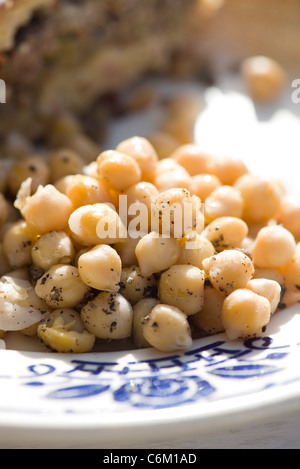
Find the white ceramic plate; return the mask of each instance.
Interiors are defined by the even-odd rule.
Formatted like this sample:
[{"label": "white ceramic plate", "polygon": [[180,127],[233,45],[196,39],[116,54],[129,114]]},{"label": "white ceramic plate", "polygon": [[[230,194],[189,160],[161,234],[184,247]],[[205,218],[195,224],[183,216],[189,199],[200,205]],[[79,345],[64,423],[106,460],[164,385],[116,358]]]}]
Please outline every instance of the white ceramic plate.
[{"label": "white ceramic plate", "polygon": [[[0,350],[0,447],[127,447],[170,447],[172,441],[195,441],[208,434],[219,434],[235,426],[250,425],[265,421],[269,418],[278,418],[298,412],[300,408],[300,341],[298,332],[300,328],[300,309],[298,305],[276,313],[263,336],[244,342],[229,342],[223,334],[196,340],[190,350],[183,353],[163,354],[151,349],[137,351],[68,355],[8,350]],[[208,110],[202,114],[196,127],[195,140],[206,149],[230,151],[230,142],[234,141],[234,148],[254,166],[253,170],[265,171],[266,154],[271,155],[273,163],[270,173],[278,169],[283,178],[295,182],[293,167],[288,166],[300,148],[291,145],[294,131],[300,127],[293,112],[285,110],[280,113],[280,123],[268,121],[268,130],[262,132],[252,108],[242,95],[213,89],[207,93]],[[126,137],[142,133],[135,120],[116,124],[117,133],[111,136],[118,141],[126,126]],[[284,154],[284,160],[278,160],[287,144],[295,153]],[[288,135],[278,134],[276,129],[282,129],[282,123],[287,123]],[[235,106],[239,107],[239,119],[235,117]],[[241,149],[247,150],[243,156]]]}]

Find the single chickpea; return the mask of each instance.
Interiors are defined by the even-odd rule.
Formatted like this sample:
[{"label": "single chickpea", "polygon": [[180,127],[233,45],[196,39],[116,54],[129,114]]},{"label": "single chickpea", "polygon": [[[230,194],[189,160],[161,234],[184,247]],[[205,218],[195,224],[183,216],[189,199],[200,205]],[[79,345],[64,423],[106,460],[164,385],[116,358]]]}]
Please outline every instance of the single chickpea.
[{"label": "single chickpea", "polygon": [[120,283],[120,293],[133,305],[143,298],[151,296],[152,297],[156,296],[158,288],[158,283],[156,277],[153,275],[146,277],[141,273],[140,268],[136,265],[129,267],[125,267],[122,269]]},{"label": "single chickpea", "polygon": [[49,306],[54,309],[61,308],[72,308],[82,301],[89,290],[89,288],[82,280],[76,267],[69,265],[58,264],[51,267],[36,281],[35,291],[38,296]]},{"label": "single chickpea", "polygon": [[169,268],[171,265],[175,264],[180,254],[180,248],[176,239],[172,238],[166,238],[160,237],[156,232],[150,232],[150,233],[142,237],[137,244],[136,249],[136,255],[141,272],[146,277]]},{"label": "single chickpea", "polygon": [[133,330],[132,332],[134,344],[138,349],[143,348],[152,347],[145,338],[143,332],[143,328],[145,320],[155,305],[159,304],[159,300],[156,298],[143,298],[138,301],[133,307]]},{"label": "single chickpea", "polygon": [[261,177],[249,173],[242,176],[235,182],[234,187],[240,192],[243,202],[243,207],[242,218],[249,224],[255,224],[268,221],[274,217],[280,205],[282,196],[282,189],[277,180],[267,180]]},{"label": "single chickpea", "polygon": [[98,171],[98,177],[104,181],[108,186],[118,191],[124,191],[129,187],[141,181],[142,172],[135,158],[127,154],[114,150],[109,150],[100,154],[97,159]]},{"label": "single chickpea", "polygon": [[187,171],[174,160],[170,158],[165,159],[160,161],[157,165],[156,173],[153,182],[154,184],[160,192],[170,189],[175,188],[184,188],[188,189],[190,184],[191,177]]},{"label": "single chickpea", "polygon": [[84,329],[79,313],[72,309],[64,308],[66,309],[57,309],[48,314],[44,321],[39,324],[37,330],[37,335],[45,345],[56,352],[65,353],[84,353],[92,351],[95,341],[95,336]]},{"label": "single chickpea", "polygon": [[300,291],[300,244],[297,242],[296,248],[294,254],[291,259],[287,263],[287,264],[277,269],[281,275],[282,275],[286,289],[295,292]]},{"label": "single chickpea", "polygon": [[58,191],[53,185],[49,184],[44,187],[40,186],[32,196],[28,197],[22,210],[23,217],[26,221],[28,228],[33,234],[40,235],[47,232],[52,231],[66,230],[68,226],[68,220],[72,210],[72,204],[68,197]]},{"label": "single chickpea", "polygon": [[136,236],[127,236],[127,237],[124,241],[116,243],[113,246],[115,250],[116,250],[120,257],[121,261],[123,267],[129,267],[133,265],[137,265],[138,263],[135,251],[136,249],[137,243],[139,242],[140,238],[139,234],[138,232]]},{"label": "single chickpea", "polygon": [[199,232],[203,231],[204,223],[203,214],[201,211],[201,200],[196,196],[192,195],[187,189],[175,187],[162,192],[155,198],[152,204],[151,220],[152,222],[152,229],[164,235],[170,235],[180,239],[194,231]]},{"label": "single chickpea", "polygon": [[92,301],[87,303],[81,310],[81,318],[86,329],[92,334],[101,339],[121,339],[130,337],[132,335],[133,321],[133,310],[130,304],[120,293],[100,292]]},{"label": "single chickpea", "polygon": [[251,253],[254,265],[260,268],[277,268],[286,265],[295,253],[296,243],[292,234],[285,228],[279,225],[273,225],[264,227],[260,230],[254,242],[253,248]]},{"label": "single chickpea", "polygon": [[135,136],[121,142],[117,145],[116,150],[122,153],[127,154],[134,158],[138,164],[140,168],[141,172],[141,180],[143,181],[152,182],[158,159],[158,156],[153,146],[150,141],[143,137]]},{"label": "single chickpea", "polygon": [[176,264],[184,264],[193,265],[199,268],[199,269],[203,269],[203,260],[215,254],[215,250],[213,244],[201,234],[193,233],[191,236],[185,239],[183,244],[180,244],[180,254],[177,260]]},{"label": "single chickpea", "polygon": [[127,230],[115,209],[110,204],[100,203],[97,204],[85,205],[74,210],[70,216],[68,221],[71,232],[71,237],[77,242],[83,246],[90,246],[99,244],[103,242],[110,244],[121,242],[127,238]]},{"label": "single chickpea", "polygon": [[191,177],[189,188],[191,193],[199,197],[204,202],[208,196],[216,189],[222,185],[220,179],[216,176],[212,174],[198,174]]},{"label": "single chickpea", "polygon": [[277,309],[281,298],[281,292],[282,290],[280,284],[273,280],[260,278],[252,278],[248,283],[246,287],[252,291],[268,299],[270,303],[271,307],[271,315],[273,315]]},{"label": "single chickpea", "polygon": [[234,291],[224,299],[221,317],[223,325],[227,335],[230,340],[241,339],[245,339],[256,336],[259,334],[263,333],[271,318],[271,308],[270,301],[266,298],[246,288],[242,288]]},{"label": "single chickpea", "polygon": [[204,272],[197,267],[190,265],[173,265],[160,276],[158,295],[162,303],[177,307],[188,316],[196,313],[203,307],[204,281]]},{"label": "single chickpea", "polygon": [[221,292],[213,287],[210,283],[205,284],[204,291],[204,299],[203,306],[197,313],[192,316],[192,323],[198,328],[203,331],[208,335],[218,334],[219,333],[224,332],[224,327],[221,318],[223,303],[226,297],[225,293]]},{"label": "single chickpea", "polygon": [[278,212],[276,216],[277,223],[282,225],[293,234],[297,242],[300,240],[300,202],[297,198],[290,196],[284,196],[281,201],[279,207]]},{"label": "single chickpea", "polygon": [[84,283],[90,287],[100,290],[111,291],[118,291],[120,286],[121,276],[121,260],[116,250],[109,245],[104,244],[100,244],[81,254],[78,259],[78,270],[80,277]]},{"label": "single chickpea", "polygon": [[3,245],[2,243],[3,252],[8,261],[11,268],[16,269],[31,265],[31,254],[32,246],[36,239],[30,232],[27,225],[26,221],[21,219],[10,226],[5,232],[3,239]]},{"label": "single chickpea", "polygon": [[192,176],[200,174],[210,174],[215,156],[205,153],[198,148],[195,144],[190,143],[183,145],[179,146],[170,156]]},{"label": "single chickpea", "polygon": [[68,148],[63,148],[57,150],[50,153],[48,157],[48,161],[50,172],[50,181],[53,183],[66,176],[69,175],[81,174],[83,170],[84,165],[84,161],[82,157],[77,153],[73,151]]},{"label": "single chickpea", "polygon": [[215,176],[217,176],[223,185],[233,185],[236,181],[238,179],[245,174],[247,174],[249,171],[245,162],[239,158],[220,156],[216,156],[214,160],[214,165],[212,171]]},{"label": "single chickpea", "polygon": [[[152,204],[155,199],[159,194],[158,190],[152,183],[143,181],[133,185],[128,188],[119,198],[126,197],[127,217],[129,225],[128,228],[129,231],[133,230],[136,231],[135,226],[131,226],[136,222],[129,223],[133,220],[136,220],[141,226],[142,230],[143,226],[147,233],[151,224],[151,212]],[[137,217],[137,213],[139,214]]]},{"label": "single chickpea", "polygon": [[248,91],[254,100],[261,102],[267,102],[276,98],[282,90],[286,81],[286,73],[280,64],[276,61],[268,57],[262,56],[253,56],[255,57],[250,57],[244,60],[241,65],[241,73]]},{"label": "single chickpea", "polygon": [[182,311],[175,307],[169,305],[159,304],[154,306],[149,315],[145,319],[143,330],[144,337],[151,346],[162,352],[171,352],[179,350],[186,350],[192,345],[192,341],[190,327],[186,316]]},{"label": "single chickpea", "polygon": [[228,217],[226,216],[217,218],[207,225],[203,231],[202,235],[211,242],[217,252],[230,248],[241,248],[243,240],[245,239],[248,234],[248,227],[246,223],[241,219],[236,217]]},{"label": "single chickpea", "polygon": [[234,290],[240,288],[244,288],[252,277],[254,273],[254,268],[251,259],[241,251],[233,249],[229,249],[221,252],[204,260],[203,261],[203,266],[213,286],[219,291],[224,292],[228,295]]},{"label": "single chickpea", "polygon": [[31,254],[32,261],[34,265],[43,269],[47,270],[52,266],[56,264],[70,264],[74,258],[75,252],[74,246],[72,241],[68,234],[63,231],[50,231],[52,232],[45,233],[39,237],[32,247]]},{"label": "single chickpea", "polygon": [[50,175],[50,170],[48,164],[46,160],[43,156],[36,155],[32,156],[25,156],[18,158],[11,168],[8,174],[7,181],[7,186],[9,191],[14,195],[16,195],[21,185],[21,183],[29,177],[32,179],[32,191],[35,192],[40,184],[43,186],[49,183]]},{"label": "single chickpea", "polygon": [[[98,203],[112,203],[112,197],[109,191],[105,186],[104,183],[94,177],[81,174],[74,175],[70,175],[65,178],[58,181],[60,185],[55,186],[57,187],[61,187],[61,191],[71,200],[72,204],[73,210],[85,205],[90,205]],[[65,181],[65,185],[62,189],[62,182]]]},{"label": "single chickpea", "polygon": [[209,223],[213,221],[214,219],[225,216],[229,216],[239,218],[241,218],[243,211],[243,199],[241,194],[238,189],[231,186],[226,185],[222,185],[214,190],[206,199],[205,204],[204,210],[206,222]]}]

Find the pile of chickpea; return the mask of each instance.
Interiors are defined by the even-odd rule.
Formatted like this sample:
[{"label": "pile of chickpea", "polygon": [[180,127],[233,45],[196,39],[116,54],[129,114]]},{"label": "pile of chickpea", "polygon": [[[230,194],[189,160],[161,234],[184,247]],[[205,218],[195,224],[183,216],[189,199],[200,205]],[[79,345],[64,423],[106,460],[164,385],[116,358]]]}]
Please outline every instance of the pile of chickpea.
[{"label": "pile of chickpea", "polygon": [[[45,163],[42,158],[22,158],[7,173],[6,183],[15,197],[14,205],[2,194],[0,200],[1,235],[0,254],[0,326],[2,338],[11,331],[40,339],[52,352],[81,353],[94,351],[97,342],[113,344],[128,339],[134,348],[154,347],[163,353],[190,348],[195,337],[225,332],[229,340],[244,340],[262,333],[277,310],[300,300],[300,202],[291,198],[279,181],[251,174],[242,160],[203,153],[192,143],[182,144],[167,157],[161,158],[148,139],[136,136],[122,141],[115,149],[103,151],[95,160],[87,164],[73,151],[63,149],[53,152]],[[149,207],[149,213],[159,216],[168,204],[192,201],[195,211],[204,204],[203,223],[194,227],[178,239],[171,230],[168,238],[152,230],[151,219],[147,220],[149,231],[141,236],[126,236],[128,227],[119,216],[119,195],[126,195],[128,204],[141,203]],[[100,219],[108,226],[116,222],[119,229],[114,235],[101,238],[97,225]],[[186,244],[192,239],[194,243],[191,250]]]}]

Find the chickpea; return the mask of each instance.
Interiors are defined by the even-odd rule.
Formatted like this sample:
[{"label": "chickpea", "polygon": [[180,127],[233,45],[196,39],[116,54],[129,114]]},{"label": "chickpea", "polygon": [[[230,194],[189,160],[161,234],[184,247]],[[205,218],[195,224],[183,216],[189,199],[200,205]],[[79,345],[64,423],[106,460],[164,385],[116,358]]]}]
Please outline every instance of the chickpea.
[{"label": "chickpea", "polygon": [[281,297],[281,287],[279,283],[273,280],[260,278],[262,279],[256,279],[251,279],[248,283],[246,287],[252,291],[268,299],[270,303],[271,307],[271,315],[274,314],[279,304]]},{"label": "chickpea", "polygon": [[170,158],[165,159],[160,161],[157,165],[156,173],[153,182],[154,184],[160,192],[165,191],[169,189],[176,188],[189,188],[191,177],[187,171],[180,165],[174,160]]},{"label": "chickpea", "polygon": [[216,156],[214,159],[214,165],[212,171],[215,176],[217,176],[223,185],[233,185],[240,177],[249,172],[247,167],[244,161],[238,158],[229,157],[221,156]]},{"label": "chickpea", "polygon": [[234,290],[240,288],[244,288],[252,277],[254,273],[254,268],[252,262],[248,256],[239,250],[229,249],[221,252],[204,260],[203,261],[203,266],[213,286],[219,291],[224,292],[228,295]]},{"label": "chickpea", "polygon": [[143,332],[143,328],[145,320],[150,313],[153,307],[160,303],[157,298],[143,298],[138,301],[133,307],[133,332],[132,332],[134,344],[137,348],[145,348],[151,346],[145,338]]},{"label": "chickpea", "polygon": [[180,245],[180,254],[175,264],[184,264],[193,265],[199,268],[199,269],[203,269],[203,260],[213,255],[215,251],[213,244],[201,234],[193,233],[190,237],[185,239],[183,244]]},{"label": "chickpea", "polygon": [[97,159],[98,168],[98,177],[104,181],[107,185],[113,189],[120,191],[126,190],[129,187],[141,181],[141,170],[135,158],[127,154],[114,150],[109,150],[100,154]]},{"label": "chickpea", "polygon": [[162,352],[171,352],[179,350],[186,350],[192,345],[192,341],[189,323],[188,322],[187,317],[182,311],[175,307],[169,305],[159,304],[154,306],[149,315],[145,318],[145,322],[143,328],[144,337],[150,345]]},{"label": "chickpea", "polygon": [[241,218],[243,211],[243,199],[239,190],[234,187],[226,185],[222,185],[214,190],[205,200],[205,205],[204,210],[206,223],[211,223],[214,219],[225,216],[229,216],[239,218]]},{"label": "chickpea", "polygon": [[252,253],[253,262],[255,266],[262,268],[276,268],[284,266],[291,259],[295,252],[296,244],[294,237],[287,229],[279,225],[274,225],[270,226],[266,226],[260,230],[254,242]]},{"label": "chickpea", "polygon": [[283,277],[286,288],[291,291],[296,292],[300,290],[300,244],[297,242],[296,248],[294,254],[291,259],[287,263],[287,264],[279,268],[278,267],[279,272]]},{"label": "chickpea", "polygon": [[81,318],[86,329],[92,334],[101,339],[121,339],[130,337],[132,333],[133,321],[133,309],[129,302],[119,293],[100,292],[92,301],[87,303],[81,310]]},{"label": "chickpea", "polygon": [[75,251],[73,243],[70,237],[63,231],[51,231],[40,236],[32,247],[31,254],[32,261],[34,265],[42,269],[47,270],[52,266],[56,264],[70,264],[72,261],[75,254]]},{"label": "chickpea", "polygon": [[51,152],[48,157],[48,161],[50,172],[50,182],[54,183],[65,176],[78,174],[82,173],[84,165],[84,161],[81,156],[77,153],[73,151],[68,148],[64,148]]},{"label": "chickpea", "polygon": [[200,174],[210,174],[211,172],[214,156],[203,152],[194,144],[190,143],[183,145],[179,146],[170,156],[192,176]]},{"label": "chickpea", "polygon": [[164,270],[168,269],[171,265],[175,264],[180,254],[180,248],[176,239],[172,238],[166,238],[160,237],[156,232],[150,232],[150,233],[142,237],[137,244],[136,249],[136,255],[141,272],[146,277]]},{"label": "chickpea", "polygon": [[262,56],[253,56],[255,57],[250,57],[244,60],[241,65],[241,73],[248,91],[254,100],[260,102],[267,102],[276,98],[282,90],[286,81],[286,73],[278,62],[268,57]]},{"label": "chickpea", "polygon": [[99,244],[80,255],[78,259],[78,268],[79,274],[83,282],[90,287],[100,290],[111,291],[116,291],[119,289],[121,278],[121,269],[122,269],[120,256],[118,254],[110,245],[103,244]]},{"label": "chickpea", "polygon": [[210,284],[205,284],[204,293],[204,299],[203,306],[197,313],[192,316],[192,323],[198,328],[206,334],[211,335],[220,333],[224,331],[224,327],[221,318],[222,309],[225,298],[225,293],[221,292],[215,288]]},{"label": "chickpea", "polygon": [[2,245],[4,254],[8,261],[11,268],[15,269],[31,265],[31,254],[32,246],[36,239],[30,232],[27,225],[26,221],[21,219],[10,226],[5,232]]},{"label": "chickpea", "polygon": [[243,207],[242,218],[249,224],[264,223],[273,218],[276,214],[281,203],[282,189],[279,183],[274,180],[265,180],[264,178],[249,173],[242,176],[235,182],[234,186],[240,193],[243,200]]},{"label": "chickpea", "polygon": [[21,183],[29,177],[32,179],[32,191],[35,192],[40,184],[43,186],[49,183],[50,173],[49,167],[46,160],[43,156],[35,155],[34,156],[30,155],[31,156],[25,156],[18,158],[11,168],[8,174],[7,179],[7,186],[10,192],[14,195],[16,195],[21,185]]},{"label": "chickpea", "polygon": [[62,310],[55,310],[49,314],[47,319],[39,324],[37,330],[37,334],[44,344],[56,352],[65,353],[84,353],[92,351],[95,341],[95,336],[84,329],[83,325],[82,325],[79,313],[71,309],[64,309]]},{"label": "chickpea", "polygon": [[140,231],[145,231],[144,234],[146,234],[151,226],[151,214],[152,204],[155,199],[159,194],[158,190],[152,183],[148,182],[140,182],[130,187],[124,192],[124,196],[126,197],[128,228],[129,231],[136,231],[135,222],[140,227]]},{"label": "chickpea", "polygon": [[98,203],[112,203],[112,197],[109,191],[105,186],[104,183],[94,177],[81,174],[77,174],[75,175],[67,176],[67,179],[65,179],[65,185],[62,191],[71,201],[72,203],[73,210],[85,205],[92,205]]},{"label": "chickpea", "polygon": [[243,240],[245,239],[248,234],[248,227],[246,223],[241,219],[236,217],[228,217],[226,216],[217,218],[207,225],[203,231],[202,235],[211,242],[217,252],[230,248],[241,248]]},{"label": "chickpea", "polygon": [[220,179],[216,176],[212,174],[198,174],[191,177],[189,188],[191,193],[199,197],[204,202],[208,196],[216,189],[222,185]]},{"label": "chickpea", "polygon": [[181,188],[174,188],[161,192],[154,200],[152,206],[152,225],[153,229],[164,235],[175,236],[173,237],[180,238],[189,234],[193,231],[201,232],[204,224],[203,215],[201,211],[201,201],[197,196],[193,196],[187,189]]},{"label": "chickpea", "polygon": [[127,238],[127,230],[115,209],[110,205],[103,203],[98,203],[91,205],[85,205],[77,209],[70,215],[69,222],[69,227],[71,231],[71,235],[73,239],[83,246],[88,246],[100,244],[101,242],[105,242],[107,244],[113,244],[119,242],[121,242]]},{"label": "chickpea", "polygon": [[242,288],[234,291],[224,299],[221,317],[227,335],[230,340],[241,339],[245,339],[256,336],[264,331],[270,320],[271,314],[271,308],[270,301],[266,298],[246,288]]},{"label": "chickpea", "polygon": [[22,210],[22,213],[27,224],[28,229],[34,234],[39,235],[51,231],[66,231],[68,224],[68,220],[72,210],[71,202],[67,196],[59,192],[54,186],[49,184],[44,187],[40,186],[36,192],[30,197],[28,197]]},{"label": "chickpea", "polygon": [[295,197],[285,196],[281,200],[278,211],[276,215],[276,220],[288,230],[292,233],[296,240],[299,241],[300,239],[300,202]]},{"label": "chickpea", "polygon": [[173,265],[161,275],[159,283],[159,297],[162,303],[177,307],[179,309],[188,316],[197,313],[203,306],[204,282],[204,272],[197,267],[190,265]]},{"label": "chickpea", "polygon": [[132,237],[132,233],[131,232],[131,236],[127,236],[127,237],[124,241],[116,243],[113,246],[115,250],[116,250],[120,257],[121,261],[123,267],[129,267],[133,265],[137,265],[138,263],[135,251],[136,249],[137,244],[139,241],[140,237],[138,232],[136,236]]},{"label": "chickpea", "polygon": [[146,277],[142,275],[139,266],[134,265],[130,267],[124,267],[121,272],[120,291],[123,296],[133,305],[145,297],[156,296],[158,287],[156,277],[153,275]]},{"label": "chickpea", "polygon": [[141,177],[142,181],[152,181],[156,167],[156,164],[158,160],[157,154],[153,146],[150,141],[143,137],[135,136],[119,143],[115,150],[129,155],[135,159],[139,166],[141,171]]},{"label": "chickpea", "polygon": [[49,306],[54,309],[61,308],[74,308],[77,304],[81,302],[89,290],[89,287],[82,281],[77,268],[75,266],[59,264],[51,267],[37,280],[35,288],[36,294]]}]

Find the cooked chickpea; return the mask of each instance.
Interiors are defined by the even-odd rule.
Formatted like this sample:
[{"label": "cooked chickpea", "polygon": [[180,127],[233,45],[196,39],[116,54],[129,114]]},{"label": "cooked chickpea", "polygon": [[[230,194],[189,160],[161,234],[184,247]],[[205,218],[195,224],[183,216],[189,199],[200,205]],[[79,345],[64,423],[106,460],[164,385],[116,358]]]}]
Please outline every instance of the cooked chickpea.
[{"label": "cooked chickpea", "polygon": [[28,229],[27,223],[21,219],[10,226],[5,232],[3,239],[3,252],[7,259],[11,268],[15,269],[31,265],[31,254],[32,246],[36,239],[30,232]]},{"label": "cooked chickpea", "polygon": [[143,348],[150,347],[150,345],[144,336],[143,332],[143,328],[145,319],[150,313],[154,306],[158,305],[160,301],[156,298],[143,298],[136,303],[133,307],[133,333],[132,331],[134,344],[138,348]]},{"label": "cooked chickpea", "polygon": [[175,187],[162,192],[155,198],[152,204],[151,220],[152,222],[152,229],[164,235],[180,238],[191,233],[192,231],[201,232],[203,229],[204,223],[203,214],[201,210],[201,201],[197,196],[193,196],[187,189]]},{"label": "cooked chickpea", "polygon": [[67,179],[65,179],[65,185],[62,191],[71,201],[72,203],[73,210],[85,205],[90,205],[98,203],[112,203],[112,197],[109,191],[105,186],[104,183],[94,177],[81,174],[77,174],[72,176],[67,176]]},{"label": "cooked chickpea", "polygon": [[282,189],[278,181],[272,180],[267,180],[261,177],[249,173],[242,176],[235,182],[234,187],[240,192],[243,202],[242,218],[249,224],[254,224],[268,221],[274,217],[281,203]]},{"label": "cooked chickpea", "polygon": [[204,293],[204,299],[203,306],[197,313],[192,316],[192,321],[194,325],[206,334],[210,335],[217,334],[224,331],[224,327],[221,319],[221,315],[224,299],[225,301],[225,293],[221,292],[215,288],[210,284],[205,284]]},{"label": "cooked chickpea", "polygon": [[216,156],[214,159],[214,163],[212,171],[215,176],[217,176],[223,185],[233,185],[236,181],[238,179],[243,175],[248,173],[249,171],[244,161],[238,158],[229,157],[221,156]]},{"label": "cooked chickpea", "polygon": [[241,251],[233,249],[229,249],[221,252],[204,260],[203,261],[203,267],[207,274],[213,286],[218,290],[227,294],[227,295],[236,289],[245,287],[254,274],[254,268],[251,259]]},{"label": "cooked chickpea", "polygon": [[204,272],[197,267],[190,265],[173,265],[160,276],[158,295],[162,303],[177,307],[188,316],[197,313],[203,306],[204,282]]},{"label": "cooked chickpea", "polygon": [[51,231],[65,231],[68,226],[68,220],[72,210],[72,205],[70,199],[65,195],[59,192],[54,186],[49,184],[44,187],[40,186],[38,189],[32,196],[28,197],[22,210],[22,213],[29,229],[33,233],[39,235]]},{"label": "cooked chickpea", "polygon": [[198,148],[195,144],[191,143],[179,146],[170,156],[192,176],[200,174],[210,174],[211,172],[214,156],[209,154],[205,153]]},{"label": "cooked chickpea", "polygon": [[281,201],[279,207],[278,212],[276,215],[276,220],[288,230],[292,233],[296,240],[296,241],[300,241],[300,202],[297,198],[288,196],[284,196]]},{"label": "cooked chickpea", "polygon": [[74,244],[68,234],[63,231],[51,231],[40,236],[32,247],[31,254],[32,261],[34,265],[43,269],[48,270],[52,266],[56,264],[70,264],[72,261],[75,254]]},{"label": "cooked chickpea", "polygon": [[119,255],[121,259],[122,266],[125,267],[129,267],[133,265],[137,265],[138,263],[135,251],[136,249],[137,244],[140,240],[140,236],[138,236],[138,232],[136,236],[132,236],[132,232],[131,235],[127,237],[124,241],[116,243],[113,246]]},{"label": "cooked chickpea", "polygon": [[251,253],[254,265],[260,268],[276,268],[284,266],[291,259],[295,252],[296,244],[294,237],[287,229],[279,225],[272,225],[264,227],[260,230],[254,242],[253,248]]},{"label": "cooked chickpea", "polygon": [[144,234],[146,234],[151,226],[151,214],[152,204],[155,199],[159,194],[158,190],[152,183],[143,181],[133,185],[128,188],[120,197],[126,197],[128,228],[129,231],[136,231],[137,227],[134,225],[138,225],[140,231],[145,230]]},{"label": "cooked chickpea", "polygon": [[117,212],[111,205],[103,203],[99,203],[91,205],[85,205],[73,211],[68,220],[72,238],[83,246],[87,246],[96,245],[101,243],[112,244],[125,240],[127,236],[127,230]]},{"label": "cooked chickpea", "polygon": [[86,329],[92,334],[101,339],[121,339],[130,337],[132,333],[133,321],[133,309],[129,302],[119,293],[100,292],[92,301],[87,303],[81,310],[81,318]]},{"label": "cooked chickpea", "polygon": [[57,150],[50,153],[48,157],[48,161],[50,172],[50,180],[53,184],[60,179],[68,175],[78,174],[82,173],[84,165],[84,161],[81,156],[77,153],[67,148],[63,148]]},{"label": "cooked chickpea", "polygon": [[53,350],[60,353],[84,353],[92,351],[95,341],[95,336],[84,329],[79,313],[71,309],[65,309],[61,310],[55,310],[47,315],[46,319],[37,326],[37,334],[44,344]]},{"label": "cooked chickpea", "polygon": [[180,248],[176,239],[172,238],[166,238],[160,237],[156,232],[150,232],[150,233],[142,237],[137,244],[136,249],[136,255],[141,272],[145,276],[149,276],[155,273],[158,273],[168,268],[172,265],[175,264],[180,254]]},{"label": "cooked chickpea", "polygon": [[254,100],[261,102],[267,102],[276,98],[282,90],[286,81],[286,73],[280,64],[273,59],[263,56],[253,56],[255,57],[250,57],[244,60],[241,65],[241,73],[248,91]]},{"label": "cooked chickpea", "polygon": [[141,171],[141,177],[142,181],[152,181],[156,167],[156,164],[158,160],[157,154],[153,146],[150,141],[143,137],[135,136],[119,143],[115,150],[129,155],[135,159],[139,166]]},{"label": "cooked chickpea", "polygon": [[255,293],[259,294],[259,295],[263,296],[269,300],[271,307],[271,314],[274,314],[279,304],[281,297],[281,287],[279,283],[273,280],[268,279],[258,278],[254,279],[253,277],[248,283],[246,287]]},{"label": "cooked chickpea", "polygon": [[21,183],[29,177],[32,179],[32,191],[35,192],[40,184],[43,186],[49,183],[50,173],[49,167],[47,162],[45,158],[38,155],[32,156],[25,156],[18,158],[11,168],[8,174],[7,181],[7,186],[10,192],[14,195],[16,195],[21,185]]},{"label": "cooked chickpea", "polygon": [[263,333],[271,318],[271,308],[270,301],[266,298],[246,288],[242,288],[234,291],[224,299],[221,317],[227,335],[230,340],[241,339],[245,339],[256,336],[259,334]]},{"label": "cooked chickpea", "polygon": [[283,277],[286,288],[289,290],[296,292],[300,290],[300,245],[298,242],[294,254],[291,259],[287,263],[287,264],[279,268],[279,272]]},{"label": "cooked chickpea", "polygon": [[199,269],[203,269],[203,260],[213,255],[215,251],[213,244],[201,234],[193,233],[191,236],[185,239],[183,244],[180,244],[180,254],[175,264],[180,264],[193,265],[199,268]]},{"label": "cooked chickpea", "polygon": [[189,188],[191,177],[185,168],[180,165],[174,160],[170,158],[165,159],[160,161],[157,165],[156,173],[153,182],[160,192],[170,189],[175,188]]},{"label": "cooked chickpea", "polygon": [[129,267],[124,267],[121,272],[120,289],[120,293],[133,305],[143,298],[151,296],[156,296],[157,291],[158,287],[158,282],[154,275],[146,277],[141,273],[140,268],[136,265]]},{"label": "cooked chickpea", "polygon": [[36,294],[48,305],[53,309],[60,308],[72,308],[82,301],[89,290],[89,287],[82,281],[77,268],[70,265],[59,264],[51,267],[37,280],[35,288]]},{"label": "cooked chickpea", "polygon": [[190,327],[186,316],[182,311],[175,307],[169,305],[159,304],[155,305],[146,319],[143,328],[143,333],[145,338],[151,346],[162,352],[171,352],[179,350],[186,350],[192,345],[192,341]]},{"label": "cooked chickpea", "polygon": [[218,187],[206,198],[204,210],[206,222],[209,223],[215,219],[220,217],[227,216],[241,218],[243,211],[243,199],[241,194],[237,188],[227,185],[223,185]]},{"label": "cooked chickpea", "polygon": [[120,191],[126,190],[129,187],[141,181],[141,170],[135,158],[127,154],[114,150],[109,150],[100,154],[97,159],[97,163],[98,177],[104,181],[111,188]]},{"label": "cooked chickpea", "polygon": [[104,244],[100,244],[93,247],[79,256],[78,261],[78,272],[83,282],[90,287],[100,290],[112,291],[116,291],[119,289],[121,277],[121,260],[116,250],[109,245]]},{"label": "cooked chickpea", "polygon": [[212,174],[198,174],[191,177],[189,188],[192,194],[197,196],[204,202],[209,195],[216,189],[222,185],[220,179],[216,176]]},{"label": "cooked chickpea", "polygon": [[220,252],[222,250],[230,248],[241,248],[243,240],[245,239],[248,234],[248,227],[246,223],[241,219],[236,217],[226,217],[217,218],[207,225],[203,231],[202,235],[211,242],[214,247],[216,251]]}]

